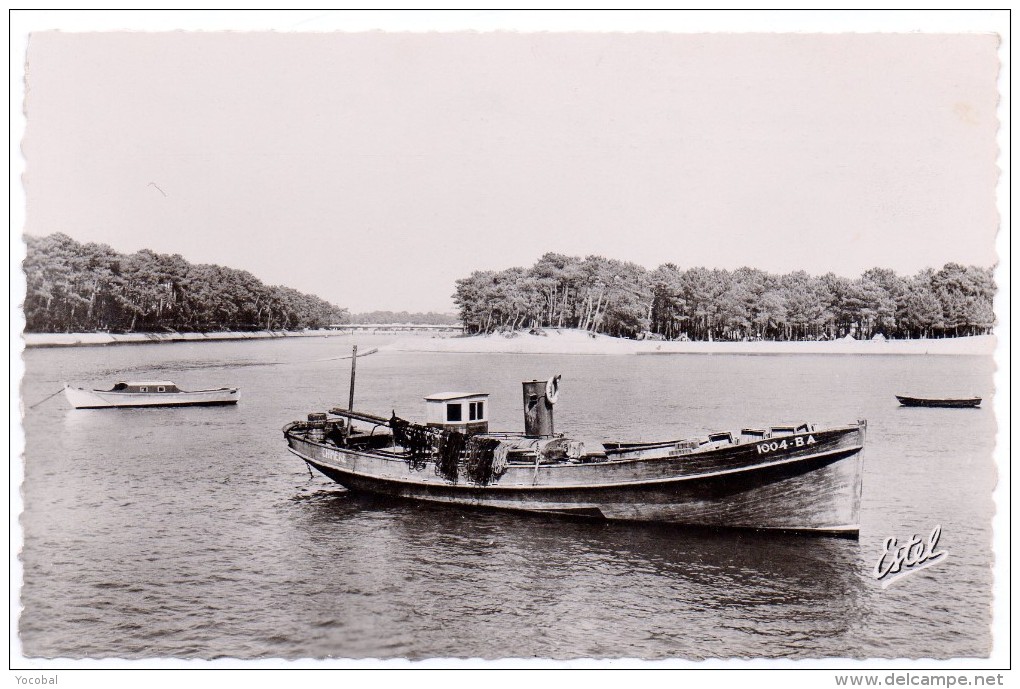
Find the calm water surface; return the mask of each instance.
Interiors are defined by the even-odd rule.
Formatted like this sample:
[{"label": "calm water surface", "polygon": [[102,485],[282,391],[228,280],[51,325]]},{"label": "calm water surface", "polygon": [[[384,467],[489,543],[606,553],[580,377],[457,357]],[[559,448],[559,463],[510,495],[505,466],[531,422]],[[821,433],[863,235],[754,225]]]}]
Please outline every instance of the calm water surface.
[{"label": "calm water surface", "polygon": [[[490,391],[493,430],[522,429],[520,381],[563,374],[556,429],[580,437],[654,440],[784,422],[846,423],[869,419],[860,541],[598,523],[413,504],[355,495],[315,474],[286,450],[280,427],[347,400],[349,361],[336,360],[356,341],[362,350],[387,342],[381,335],[265,341],[189,343],[27,351],[23,399],[31,405],[68,382],[100,388],[124,378],[167,378],[188,389],[231,385],[242,388],[238,407],[131,410],[71,410],[61,395],[25,413],[24,537],[21,642],[28,657],[114,658],[621,657],[701,659],[715,657],[982,657],[990,653],[994,418],[991,408],[993,361],[982,357],[731,356],[727,355],[603,356],[379,353],[358,361],[357,408],[422,419],[424,394],[451,389]],[[947,560],[881,590],[871,573],[886,537],[926,533],[939,524]],[[987,401],[978,411],[898,408],[893,394],[982,395]]]}]

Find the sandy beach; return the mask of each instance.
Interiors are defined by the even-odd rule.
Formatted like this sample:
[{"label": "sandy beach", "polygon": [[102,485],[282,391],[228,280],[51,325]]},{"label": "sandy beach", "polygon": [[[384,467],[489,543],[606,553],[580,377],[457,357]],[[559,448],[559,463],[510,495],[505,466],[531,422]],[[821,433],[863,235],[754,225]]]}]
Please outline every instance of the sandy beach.
[{"label": "sandy beach", "polygon": [[[759,355],[784,354],[931,355],[993,355],[997,339],[992,335],[941,339],[911,340],[862,340],[844,339],[816,342],[781,342],[777,341],[729,342],[631,340],[567,329],[546,329],[537,334],[524,332],[475,336],[422,335],[405,335],[380,350],[417,352],[609,355],[728,354]],[[247,340],[306,337],[350,336],[348,332],[331,330],[199,333],[23,333],[26,348],[239,340]]]},{"label": "sandy beach", "polygon": [[757,342],[686,342],[680,341],[630,340],[600,335],[593,336],[583,331],[548,329],[539,334],[516,333],[511,336],[496,334],[478,336],[439,338],[403,338],[382,349],[394,351],[465,353],[566,354],[592,355],[738,354],[749,355],[795,354],[913,355],[993,355],[997,340],[992,335],[943,339],[911,340],[865,340],[841,339],[832,341],[798,342],[761,341]]},{"label": "sandy beach", "polygon": [[22,335],[26,348],[43,347],[91,346],[123,344],[141,344],[171,342],[185,342],[266,339],[272,339],[290,337],[319,337],[344,335],[343,331],[321,330],[307,331],[265,331],[243,332],[187,333],[123,333],[119,334],[105,333],[26,333]]}]

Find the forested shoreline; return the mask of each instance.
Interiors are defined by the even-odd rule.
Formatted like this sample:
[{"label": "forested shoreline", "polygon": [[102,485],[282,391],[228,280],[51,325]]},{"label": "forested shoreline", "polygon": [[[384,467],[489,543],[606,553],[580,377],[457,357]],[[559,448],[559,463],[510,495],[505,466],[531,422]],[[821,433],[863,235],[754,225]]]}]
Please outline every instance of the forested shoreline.
[{"label": "forested shoreline", "polygon": [[[574,328],[621,337],[704,341],[815,340],[882,335],[897,339],[938,338],[985,334],[993,328],[995,287],[992,269],[948,263],[939,270],[928,269],[903,277],[888,269],[872,268],[856,279],[828,274],[816,277],[802,271],[779,275],[752,268],[729,270],[694,267],[682,269],[669,262],[651,271],[639,265],[596,256],[576,257],[548,252],[531,267],[477,272],[456,281],[455,302],[467,334],[546,327]],[[191,264],[180,256],[143,251],[123,255],[104,244],[80,243],[61,233],[42,237],[26,236],[27,255],[23,265],[27,282],[24,310],[27,332],[202,332],[306,329],[348,322],[420,322],[451,324],[457,318],[438,313],[376,312],[351,315],[348,310],[288,287],[266,285],[246,271],[216,265]]]},{"label": "forested shoreline", "polygon": [[133,254],[120,254],[107,245],[92,243],[81,244],[61,232],[43,237],[25,236],[27,252],[23,266],[27,283],[24,309],[27,333],[81,332],[196,332],[313,329],[349,320],[349,312],[320,298],[283,286],[268,286],[246,271],[211,264],[191,264],[179,255],[158,254],[146,249]]},{"label": "forested shoreline", "polygon": [[995,284],[992,269],[948,263],[939,270],[926,269],[905,278],[888,269],[872,268],[856,279],[829,274],[814,276],[802,271],[779,275],[752,268],[729,270],[695,267],[682,269],[669,262],[651,271],[639,265],[596,256],[576,257],[547,252],[531,268],[511,268],[500,271],[478,271],[456,282],[455,300],[466,332],[474,334],[542,327],[576,328],[620,337],[736,341],[771,340],[819,340],[843,337],[870,338],[880,335],[896,339],[938,338],[985,334],[993,328]]}]

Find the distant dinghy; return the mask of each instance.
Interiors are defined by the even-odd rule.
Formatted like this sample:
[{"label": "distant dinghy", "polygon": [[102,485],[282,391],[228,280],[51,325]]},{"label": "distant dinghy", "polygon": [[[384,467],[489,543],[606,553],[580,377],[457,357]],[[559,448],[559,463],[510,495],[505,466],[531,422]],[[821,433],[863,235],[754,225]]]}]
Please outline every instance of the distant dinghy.
[{"label": "distant dinghy", "polygon": [[902,406],[913,407],[946,408],[974,408],[979,407],[982,401],[981,397],[963,398],[919,398],[897,395],[896,398]]},{"label": "distant dinghy", "polygon": [[184,406],[204,406],[237,404],[240,391],[236,388],[223,388],[193,391],[182,390],[172,381],[130,381],[116,383],[110,390],[90,390],[65,384],[64,391],[69,403],[76,409],[155,407]]}]

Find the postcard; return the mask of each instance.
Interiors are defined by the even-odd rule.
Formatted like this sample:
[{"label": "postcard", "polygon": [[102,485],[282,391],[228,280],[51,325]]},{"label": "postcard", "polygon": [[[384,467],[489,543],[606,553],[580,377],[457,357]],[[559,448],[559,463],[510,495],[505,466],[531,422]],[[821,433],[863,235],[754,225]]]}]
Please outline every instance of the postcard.
[{"label": "postcard", "polygon": [[12,655],[22,678],[54,677],[57,668],[178,667],[196,661],[240,667],[471,666],[750,668],[965,668],[983,675],[1004,666],[1007,614],[996,518],[1009,487],[1002,343],[1008,341],[1008,259],[999,249],[1001,36],[994,31],[437,30],[320,29],[135,31],[31,29],[25,45],[23,164],[24,227],[11,226],[21,292],[14,295],[22,436],[10,487],[22,502],[12,554]]}]

